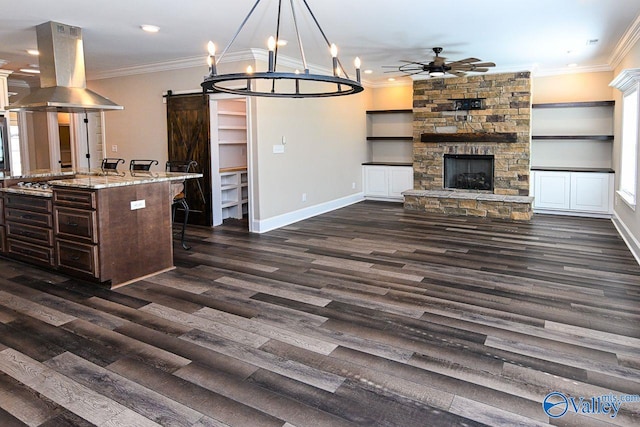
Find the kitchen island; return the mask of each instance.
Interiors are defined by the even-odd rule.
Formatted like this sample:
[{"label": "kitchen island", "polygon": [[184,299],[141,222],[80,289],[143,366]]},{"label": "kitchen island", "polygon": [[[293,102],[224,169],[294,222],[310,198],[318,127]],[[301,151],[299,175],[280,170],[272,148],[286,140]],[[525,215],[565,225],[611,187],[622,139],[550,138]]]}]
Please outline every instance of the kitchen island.
[{"label": "kitchen island", "polygon": [[185,179],[200,178],[202,174],[166,172],[103,172],[99,171],[49,172],[40,172],[0,178],[0,251],[2,255],[59,271],[104,286],[112,288],[173,268],[173,239],[171,215],[171,206],[174,195],[180,191]]}]

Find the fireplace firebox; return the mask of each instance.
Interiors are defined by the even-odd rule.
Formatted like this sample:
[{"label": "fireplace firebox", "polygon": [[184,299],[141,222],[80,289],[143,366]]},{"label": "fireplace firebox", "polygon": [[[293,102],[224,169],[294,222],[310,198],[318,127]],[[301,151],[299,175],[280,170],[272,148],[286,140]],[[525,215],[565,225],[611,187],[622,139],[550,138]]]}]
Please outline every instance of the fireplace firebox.
[{"label": "fireplace firebox", "polygon": [[493,181],[494,171],[494,155],[452,155],[444,154],[444,187],[450,189],[484,190],[488,191],[492,191],[494,187]]}]

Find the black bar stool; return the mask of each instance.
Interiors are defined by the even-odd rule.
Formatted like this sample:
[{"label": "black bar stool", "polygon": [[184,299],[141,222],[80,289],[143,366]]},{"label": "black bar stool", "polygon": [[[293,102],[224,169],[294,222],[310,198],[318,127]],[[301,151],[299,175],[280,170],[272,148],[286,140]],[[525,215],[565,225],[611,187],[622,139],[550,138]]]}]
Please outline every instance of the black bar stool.
[{"label": "black bar stool", "polygon": [[[189,250],[190,248],[185,242],[185,232],[190,210],[186,198],[186,181],[182,181],[182,190],[173,197],[172,206],[172,221],[174,220],[177,208],[182,208],[184,215],[181,234],[181,242],[182,246],[185,250]],[[197,165],[196,161],[189,160],[187,161],[167,161],[166,166],[166,172],[182,172],[186,173],[193,172]]]},{"label": "black bar stool", "polygon": [[156,160],[149,160],[135,159],[130,160],[129,169],[131,171],[149,171],[152,166],[154,165],[158,165],[160,163]]},{"label": "black bar stool", "polygon": [[121,158],[103,158],[101,165],[101,169],[104,171],[110,171],[117,172],[118,165],[121,163],[124,164],[125,160]]}]

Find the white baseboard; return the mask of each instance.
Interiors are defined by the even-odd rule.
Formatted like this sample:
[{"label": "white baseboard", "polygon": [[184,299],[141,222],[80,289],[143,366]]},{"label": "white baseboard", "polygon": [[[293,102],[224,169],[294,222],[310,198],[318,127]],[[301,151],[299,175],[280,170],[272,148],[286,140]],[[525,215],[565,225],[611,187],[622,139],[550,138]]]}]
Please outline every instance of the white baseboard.
[{"label": "white baseboard", "polygon": [[597,218],[607,219],[612,218],[612,214],[608,213],[600,213],[588,212],[576,211],[564,210],[542,209],[538,209],[534,208],[533,213],[553,215],[570,216]]},{"label": "white baseboard", "polygon": [[363,201],[364,197],[363,193],[357,193],[345,197],[305,208],[295,211],[262,220],[254,220],[252,226],[252,232],[261,233],[267,232],[309,218]]},{"label": "white baseboard", "polygon": [[640,243],[631,232],[623,221],[619,217],[614,211],[614,216],[612,217],[612,221],[618,232],[630,250],[636,260],[640,265]]}]

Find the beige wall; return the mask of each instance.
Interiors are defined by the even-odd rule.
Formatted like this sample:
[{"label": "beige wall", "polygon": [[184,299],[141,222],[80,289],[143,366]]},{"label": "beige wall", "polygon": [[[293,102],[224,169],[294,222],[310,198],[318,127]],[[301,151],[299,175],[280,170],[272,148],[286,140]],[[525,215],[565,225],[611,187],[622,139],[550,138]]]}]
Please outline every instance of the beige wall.
[{"label": "beige wall", "polygon": [[541,77],[534,77],[532,85],[532,103],[574,102],[589,101],[601,101],[613,99],[613,89],[608,86],[613,77],[613,72],[598,72],[594,73],[581,73]]},{"label": "beige wall", "polygon": [[[265,220],[362,192],[362,180],[361,163],[366,161],[365,120],[365,106],[371,104],[371,93],[367,90],[361,94],[342,97],[308,99],[250,98],[250,119],[253,125],[252,141],[249,149],[254,202],[252,207],[255,220]],[[206,70],[204,67],[90,81],[90,88],[124,106],[124,111],[106,112],[105,117],[105,156],[126,158],[156,158],[162,164],[167,160],[166,109],[161,95],[168,90],[179,91],[198,90]],[[273,145],[281,143],[283,135],[286,139],[285,154],[273,154]],[[302,203],[302,192],[307,194],[307,201]],[[110,150],[114,144],[118,146],[117,153]]]},{"label": "beige wall", "polygon": [[[347,196],[362,191],[361,163],[366,161],[366,127],[364,103],[365,93],[351,96],[321,99],[297,99],[257,98],[256,127],[258,140],[257,157],[259,164],[258,180],[260,185],[260,214],[256,219],[262,220]],[[284,154],[273,154],[273,146],[281,144],[283,136],[286,141]],[[302,194],[306,194],[306,201],[302,201]]]},{"label": "beige wall", "polygon": [[380,87],[372,90],[372,105],[366,109],[378,110],[395,109],[413,109],[413,85],[412,84],[404,84],[400,86]]},{"label": "beige wall", "polygon": [[[637,207],[635,211],[628,206],[623,200],[616,195],[614,209],[617,216],[636,241],[636,246],[640,240],[640,197],[637,192]],[[616,68],[613,74],[614,78],[624,69],[640,68],[640,42],[639,40]],[[620,141],[616,137],[616,143],[614,147],[614,163],[619,169],[620,161]],[[615,134],[621,135],[621,109],[616,107]],[[616,106],[620,106],[622,102],[622,93],[617,90],[613,90],[614,98],[616,102]],[[640,190],[640,173],[638,173],[636,185],[637,191]],[[637,165],[640,165],[640,149],[638,153]],[[616,190],[620,187],[616,178]],[[636,255],[640,256],[640,252]]]}]

